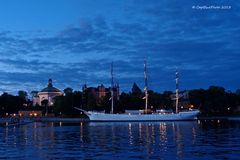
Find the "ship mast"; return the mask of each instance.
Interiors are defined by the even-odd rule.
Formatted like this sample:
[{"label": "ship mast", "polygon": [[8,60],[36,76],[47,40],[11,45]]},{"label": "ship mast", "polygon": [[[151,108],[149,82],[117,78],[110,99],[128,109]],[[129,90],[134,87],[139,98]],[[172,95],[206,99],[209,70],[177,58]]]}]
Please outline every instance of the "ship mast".
[{"label": "ship mast", "polygon": [[178,68],[176,68],[176,113],[178,113],[178,109],[179,97],[179,86],[178,81],[179,83],[179,77]]},{"label": "ship mast", "polygon": [[113,113],[114,109],[114,100],[113,95],[114,97],[113,92],[113,84],[114,86],[113,82],[114,84],[113,79],[113,61],[111,64],[111,72],[110,70],[111,74],[111,113]]},{"label": "ship mast", "polygon": [[148,105],[148,90],[147,75],[147,63],[145,59],[144,64],[144,75],[145,85],[144,89],[145,95],[145,110],[147,113]]}]

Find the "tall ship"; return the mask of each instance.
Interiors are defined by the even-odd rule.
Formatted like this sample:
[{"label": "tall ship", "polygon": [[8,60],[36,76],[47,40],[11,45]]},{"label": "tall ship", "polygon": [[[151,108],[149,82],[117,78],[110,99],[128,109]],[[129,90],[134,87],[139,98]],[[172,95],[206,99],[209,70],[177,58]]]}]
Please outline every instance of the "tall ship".
[{"label": "tall ship", "polygon": [[144,96],[145,102],[145,109],[143,110],[126,110],[125,113],[114,113],[114,104],[113,83],[113,62],[111,65],[111,91],[110,89],[111,95],[111,109],[110,113],[99,112],[91,111],[87,111],[80,108],[74,107],[78,110],[82,112],[89,117],[90,121],[105,121],[103,122],[110,121],[168,121],[189,120],[193,120],[197,118],[197,116],[200,112],[199,110],[195,109],[190,109],[186,111],[180,111],[178,110],[179,98],[178,80],[179,81],[178,71],[176,68],[176,89],[175,102],[176,106],[175,107],[175,111],[170,112],[158,111],[152,112],[148,105],[148,96],[149,98],[148,89],[148,88],[147,65],[146,60],[144,62],[144,77],[145,85],[144,90],[145,98]]}]

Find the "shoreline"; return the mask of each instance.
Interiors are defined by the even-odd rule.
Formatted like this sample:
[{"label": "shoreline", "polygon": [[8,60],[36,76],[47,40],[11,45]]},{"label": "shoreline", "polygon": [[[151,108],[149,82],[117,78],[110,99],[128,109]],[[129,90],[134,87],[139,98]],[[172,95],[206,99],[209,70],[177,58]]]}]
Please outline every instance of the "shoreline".
[{"label": "shoreline", "polygon": [[[38,120],[35,121],[42,122],[92,122],[87,118],[67,118],[51,117],[43,117]],[[200,117],[195,120],[221,120],[236,121],[240,121],[240,116],[235,117],[229,116],[230,117],[223,116],[225,117]]]},{"label": "shoreline", "polygon": [[[54,117],[46,117],[30,118],[26,117],[26,119],[30,119],[34,121],[35,122],[65,122],[70,123],[87,122],[92,122],[87,118],[70,118]],[[221,120],[236,121],[240,121],[240,116],[225,116],[221,117],[200,117],[195,120]],[[0,118],[0,123],[6,123],[11,122],[11,118]]]},{"label": "shoreline", "polygon": [[70,122],[68,123],[74,122],[72,123],[77,122],[87,122],[91,121],[87,118],[67,118],[53,117],[40,117],[42,118],[38,118],[36,119],[34,118],[36,122]]}]

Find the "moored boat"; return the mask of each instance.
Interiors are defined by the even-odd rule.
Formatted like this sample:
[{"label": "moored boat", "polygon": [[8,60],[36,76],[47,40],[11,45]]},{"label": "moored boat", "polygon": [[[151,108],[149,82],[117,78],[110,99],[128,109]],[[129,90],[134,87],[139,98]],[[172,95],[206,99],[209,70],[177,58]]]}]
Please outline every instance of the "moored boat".
[{"label": "moored boat", "polygon": [[86,111],[79,108],[75,108],[83,112],[88,116],[91,121],[167,121],[186,120],[193,120],[195,119],[197,114],[199,114],[199,110],[195,110],[187,111],[176,113],[162,113],[140,114],[142,113],[137,114],[125,113],[117,114],[98,112],[90,111]]},{"label": "moored boat", "polygon": [[[88,111],[75,107],[75,109],[79,110],[85,114],[89,117],[90,121],[167,121],[188,120],[192,120],[196,119],[196,117],[200,112],[199,110],[195,109],[190,109],[187,111],[179,111],[178,108],[179,95],[178,92],[178,72],[176,69],[176,95],[175,102],[176,100],[175,112],[152,112],[148,107],[148,94],[147,73],[147,65],[145,60],[144,67],[144,73],[145,85],[144,89],[145,97],[144,96],[145,102],[145,109],[143,110],[138,110],[130,111],[123,113],[114,113],[114,98],[113,89],[111,89],[111,112],[109,113],[100,112]],[[113,70],[113,66],[111,64],[111,83],[112,87],[110,88],[113,88],[113,73],[112,75]]]}]

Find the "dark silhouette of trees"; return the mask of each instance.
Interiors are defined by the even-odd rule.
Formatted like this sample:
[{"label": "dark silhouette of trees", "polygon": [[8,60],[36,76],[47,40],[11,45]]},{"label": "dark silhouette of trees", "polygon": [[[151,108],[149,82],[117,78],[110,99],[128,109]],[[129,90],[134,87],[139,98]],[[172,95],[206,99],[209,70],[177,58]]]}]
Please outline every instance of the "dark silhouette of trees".
[{"label": "dark silhouette of trees", "polygon": [[171,99],[171,95],[174,93],[170,91],[164,91],[162,95],[160,94],[159,98],[161,99],[161,108],[159,109],[172,109],[174,107],[173,104],[173,100]]},{"label": "dark silhouette of trees", "polygon": [[207,94],[206,90],[202,89],[196,89],[194,90],[190,90],[189,93],[189,97],[190,103],[194,106],[195,106],[201,110],[201,111],[205,112],[204,114],[210,113],[208,112],[210,111],[208,106],[206,105],[207,103]]},{"label": "dark silhouette of trees", "polygon": [[139,108],[143,109],[144,107],[144,99],[143,101],[144,94],[135,82],[132,87],[132,92],[129,93],[129,103],[127,107],[127,109],[141,109]]},{"label": "dark silhouette of trees", "polygon": [[97,104],[96,101],[96,97],[92,92],[88,92],[87,95],[87,109],[90,110],[94,110],[95,109]]},{"label": "dark silhouette of trees", "polygon": [[63,91],[65,95],[70,94],[74,93],[73,92],[73,89],[69,87],[68,87],[63,90]]},{"label": "dark silhouette of trees", "polygon": [[[100,103],[98,103],[94,110],[99,110],[99,111],[103,110],[107,113],[110,113],[111,109],[111,93],[109,92],[107,92],[105,97],[103,97],[100,99]],[[117,102],[115,99],[114,104],[114,112],[116,112],[117,107],[117,103],[115,102]]]},{"label": "dark silhouette of trees", "polygon": [[62,94],[62,96],[58,96],[54,98],[54,113],[57,115],[61,115],[66,113],[65,108],[66,108],[65,103],[65,98]]},{"label": "dark silhouette of trees", "polygon": [[28,104],[28,95],[26,91],[21,90],[19,91],[18,92],[19,104],[20,106],[18,107],[25,108]]},{"label": "dark silhouette of trees", "polygon": [[[225,116],[229,115],[240,114],[240,88],[236,92],[226,91],[223,87],[215,86],[211,86],[207,89],[195,89],[189,91],[189,104],[200,110],[203,116]],[[79,112],[73,107],[78,107],[87,110],[105,110],[105,112],[109,113],[111,108],[110,93],[111,92],[107,92],[105,97],[101,97],[101,99],[97,99],[96,95],[90,90],[84,90],[84,92],[74,91],[70,88],[67,88],[64,90],[65,94],[61,96],[55,97],[55,101],[54,106],[51,107],[56,115],[67,116],[79,116]],[[7,93],[3,93],[0,97],[0,115],[3,116],[9,115],[13,113],[18,113],[19,110],[26,109],[33,110],[38,109],[42,109],[45,114],[48,103],[48,99],[41,102],[43,107],[30,106],[30,100],[27,99],[27,93],[24,91],[19,91],[17,96],[14,96]],[[143,99],[144,95],[143,91],[140,89],[136,83],[134,83],[131,92],[127,93],[126,92],[122,92],[119,97],[119,101],[117,98],[114,101],[114,112],[122,113],[126,110],[135,109],[144,109],[145,100]],[[170,91],[164,91],[163,93],[159,93],[149,90],[149,105],[153,110],[160,109],[174,109],[174,102],[171,98],[174,93]],[[26,106],[23,104],[28,104]]]},{"label": "dark silhouette of trees", "polygon": [[45,99],[41,101],[41,106],[44,106],[44,115],[47,116],[49,111],[48,101],[49,100]]},{"label": "dark silhouette of trees", "polygon": [[132,88],[132,93],[131,91],[132,95],[133,95],[137,97],[143,96],[141,95],[143,94],[141,90],[135,82],[134,81]]},{"label": "dark silhouette of trees", "polygon": [[[207,89],[195,89],[189,91],[189,101],[188,105],[185,109],[191,105],[195,108],[200,109],[203,116],[213,116],[230,115],[239,113],[240,107],[240,92],[233,93],[225,90],[223,87],[211,86]],[[97,100],[95,95],[90,91],[85,90],[83,93],[79,92],[77,96],[76,92],[62,96],[56,98],[55,106],[55,110],[59,113],[61,107],[61,113],[68,115],[72,115],[76,114],[76,110],[72,106],[79,106],[86,110],[105,110],[105,112],[109,113],[111,108],[110,93],[107,93],[105,97]],[[133,110],[144,109],[145,103],[144,96],[144,92],[140,89],[136,83],[134,83],[131,92],[127,93],[123,92],[120,95],[119,100],[114,100],[114,111],[120,113],[124,112],[126,110]],[[149,90],[149,105],[153,110],[160,109],[174,110],[175,108],[174,100],[170,98],[173,98],[174,93],[170,91],[164,91],[163,93],[159,93]],[[72,102],[71,96],[74,97]]]},{"label": "dark silhouette of trees", "polygon": [[13,113],[17,113],[19,111],[20,107],[22,104],[20,99],[19,96],[14,96],[7,93],[3,93],[0,97],[0,114],[1,116],[5,116]]},{"label": "dark silhouette of trees", "polygon": [[57,115],[66,116],[78,116],[79,114],[79,112],[73,107],[76,107],[81,108],[82,102],[82,93],[79,91],[74,91],[74,93],[72,89],[71,93],[68,87],[67,89],[63,90],[68,92],[65,93],[65,96],[61,96],[55,97],[54,109],[54,113]]},{"label": "dark silhouette of trees", "polygon": [[190,90],[189,93],[190,103],[197,107],[201,110],[202,115],[211,116],[217,116],[233,114],[238,112],[240,104],[238,98],[239,100],[240,96],[237,93],[233,93],[229,91],[226,92],[224,88],[223,87],[215,86],[210,86],[207,90],[201,89]]},{"label": "dark silhouette of trees", "polygon": [[28,95],[26,91],[21,90],[17,92],[19,93],[18,94],[19,98],[21,98],[25,100],[27,100],[27,97]]}]

